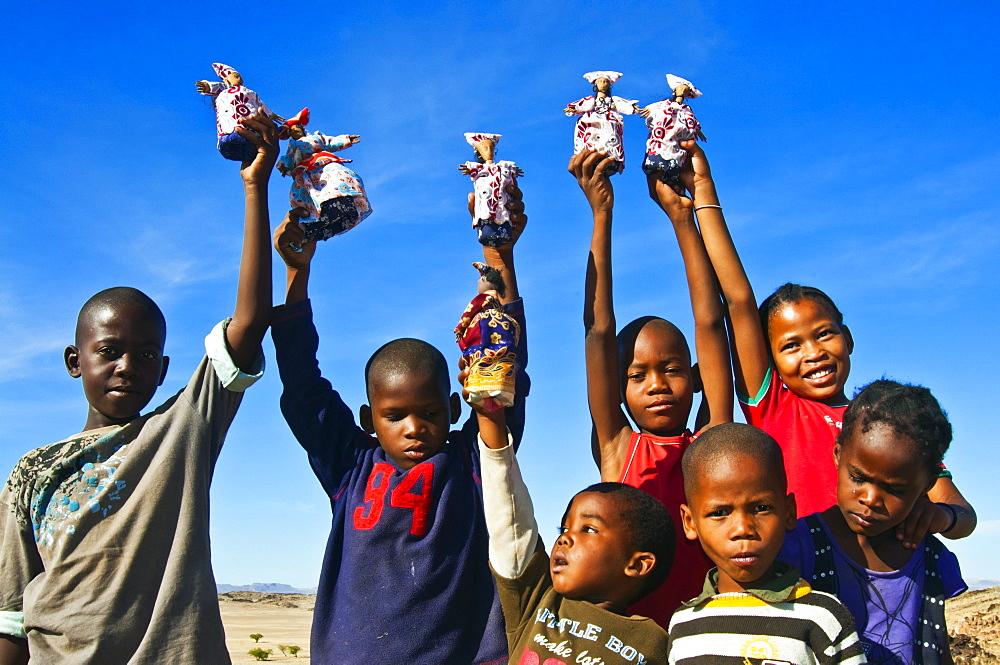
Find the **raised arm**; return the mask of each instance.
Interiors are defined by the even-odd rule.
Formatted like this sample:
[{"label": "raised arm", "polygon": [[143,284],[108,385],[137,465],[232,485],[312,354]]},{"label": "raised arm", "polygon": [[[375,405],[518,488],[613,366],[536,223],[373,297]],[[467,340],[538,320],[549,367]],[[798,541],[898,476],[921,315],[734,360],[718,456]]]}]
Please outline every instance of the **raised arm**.
[{"label": "raised arm", "polygon": [[736,389],[741,395],[752,398],[757,394],[767,375],[770,362],[770,355],[766,334],[761,325],[754,293],[726,224],[708,161],[702,148],[694,141],[686,141],[681,144],[689,153],[691,167],[686,184],[693,195],[693,202],[704,243],[719,283],[732,327],[732,356]]},{"label": "raised arm", "polygon": [[[507,579],[517,578],[522,574],[537,546],[538,534],[530,496],[521,476],[501,410],[489,412],[481,406],[469,403],[478,418],[484,511],[489,538],[489,560],[496,574]],[[458,380],[464,385],[469,371],[463,367]],[[463,389],[465,398],[468,393]]]},{"label": "raised arm", "polygon": [[[516,182],[507,186],[508,200],[505,207],[511,212],[510,217],[512,228],[512,241],[505,245],[494,247],[483,245],[484,262],[489,266],[500,269],[505,288],[505,295],[500,301],[505,304],[516,301],[519,297],[514,261],[514,248],[527,223],[527,218],[521,192]],[[471,193],[468,196],[468,207],[470,214],[474,216],[474,209],[475,195]]]},{"label": "raised arm", "polygon": [[236,304],[232,319],[226,331],[226,337],[234,363],[243,371],[248,371],[259,355],[261,342],[269,324],[271,307],[271,273],[270,232],[267,199],[267,184],[278,154],[278,139],[276,126],[259,112],[253,116],[240,120],[235,132],[256,144],[258,148],[257,156],[251,161],[242,163],[241,173],[244,183],[245,203],[246,207],[243,246]]},{"label": "raised arm", "polygon": [[695,223],[692,199],[677,194],[669,185],[665,184],[653,173],[647,177],[650,197],[664,210],[672,223],[684,264],[695,324],[695,346],[705,404],[699,412],[696,428],[700,430],[733,420],[733,385],[724,309],[715,275],[703,240]]},{"label": "raised arm", "polygon": [[585,352],[588,398],[594,429],[594,451],[604,481],[619,481],[631,432],[631,428],[621,405],[621,387],[615,315],[613,308],[611,254],[611,235],[614,192],[605,170],[614,160],[596,151],[588,150],[574,155],[569,161],[569,169],[585,194],[593,212],[593,233],[586,275],[584,308]]}]

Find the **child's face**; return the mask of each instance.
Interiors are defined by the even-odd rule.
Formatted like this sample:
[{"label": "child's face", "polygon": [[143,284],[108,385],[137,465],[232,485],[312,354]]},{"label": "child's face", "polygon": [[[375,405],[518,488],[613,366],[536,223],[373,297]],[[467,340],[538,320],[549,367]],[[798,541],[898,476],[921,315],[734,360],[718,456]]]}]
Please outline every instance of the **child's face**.
[{"label": "child's face", "polygon": [[168,360],[162,353],[164,342],[164,331],[161,323],[139,308],[127,306],[114,307],[109,305],[92,311],[88,324],[82,329],[78,346],[68,346],[65,352],[66,367],[71,376],[82,379],[84,392],[89,405],[87,429],[125,423],[136,417],[149,402],[165,376]]},{"label": "child's face", "polygon": [[567,598],[589,600],[597,605],[626,603],[627,588],[622,588],[629,576],[626,571],[637,554],[630,545],[630,536],[619,518],[620,511],[612,495],[595,492],[582,492],[574,497],[564,517],[561,532],[552,549],[550,557],[550,571],[555,591]]},{"label": "child's face", "polygon": [[438,454],[446,443],[452,421],[452,412],[458,413],[460,408],[457,395],[449,395],[437,378],[429,374],[409,372],[391,374],[371,379],[370,384],[370,411],[362,410],[362,423],[366,430],[374,434],[389,458],[402,469],[408,469]]},{"label": "child's face", "polygon": [[683,340],[676,332],[657,326],[653,323],[642,328],[636,339],[631,361],[625,372],[624,398],[627,410],[641,431],[661,436],[679,435],[686,427],[695,389],[689,352]]},{"label": "child's face", "polygon": [[849,528],[855,533],[870,538],[886,533],[906,519],[918,499],[928,491],[936,479],[919,453],[913,441],[896,433],[891,426],[879,422],[866,432],[860,432],[858,427],[843,443],[836,446],[834,454],[838,469],[838,507]]},{"label": "child's face", "polygon": [[774,562],[782,546],[786,529],[794,528],[795,518],[794,497],[781,491],[784,486],[779,472],[745,455],[737,455],[716,464],[707,464],[701,469],[694,493],[681,508],[682,521],[686,537],[691,540],[698,539],[707,556],[717,565],[719,573],[718,588],[720,593],[739,592],[771,577]]},{"label": "child's face", "polygon": [[828,308],[812,299],[804,298],[796,302],[781,305],[769,316],[767,330],[770,348],[777,372],[786,385],[798,396],[816,401],[830,401],[840,403],[846,401],[844,389],[850,369],[850,355],[853,349],[853,340],[846,326],[839,326]]}]

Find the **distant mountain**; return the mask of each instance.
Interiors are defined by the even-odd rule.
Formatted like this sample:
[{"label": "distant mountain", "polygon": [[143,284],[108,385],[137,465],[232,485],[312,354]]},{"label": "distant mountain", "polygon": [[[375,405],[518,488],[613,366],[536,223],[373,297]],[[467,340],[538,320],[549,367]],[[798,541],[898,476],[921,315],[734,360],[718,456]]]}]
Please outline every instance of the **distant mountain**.
[{"label": "distant mountain", "polygon": [[239,586],[226,584],[217,584],[217,593],[227,593],[235,591],[249,591],[263,593],[288,593],[311,594],[317,593],[318,587],[304,588],[296,588],[286,584],[278,583],[254,583],[252,584]]},{"label": "distant mountain", "polygon": [[969,590],[972,591],[984,589],[997,586],[1000,586],[1000,579],[978,578],[965,579],[969,587]]}]

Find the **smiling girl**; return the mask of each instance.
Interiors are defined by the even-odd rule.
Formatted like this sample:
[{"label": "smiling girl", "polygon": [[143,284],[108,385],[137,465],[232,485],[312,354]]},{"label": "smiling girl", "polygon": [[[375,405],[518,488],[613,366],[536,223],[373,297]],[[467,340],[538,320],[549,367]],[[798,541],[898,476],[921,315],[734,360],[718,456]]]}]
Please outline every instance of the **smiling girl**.
[{"label": "smiling girl", "polygon": [[[785,283],[758,307],[754,294],[719,207],[707,206],[697,212],[700,228],[728,309],[732,335],[732,355],[736,390],[748,424],[759,427],[776,439],[784,454],[789,491],[795,494],[799,517],[823,510],[836,502],[837,474],[832,453],[848,402],[845,392],[854,340],[833,300],[818,288]],[[976,527],[976,514],[951,479],[951,474],[943,468],[927,492],[919,497],[907,519],[897,529],[896,537],[912,550],[926,533],[939,533],[951,539],[968,536]],[[693,140],[681,144],[690,153],[695,182],[703,188],[714,188],[710,167],[702,150]]]}]

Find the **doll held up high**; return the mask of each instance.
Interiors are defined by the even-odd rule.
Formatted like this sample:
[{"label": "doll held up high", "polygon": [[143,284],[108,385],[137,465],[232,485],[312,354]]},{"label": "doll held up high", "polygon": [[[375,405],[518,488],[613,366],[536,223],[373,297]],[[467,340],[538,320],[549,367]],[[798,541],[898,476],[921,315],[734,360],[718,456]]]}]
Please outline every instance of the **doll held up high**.
[{"label": "doll held up high", "polygon": [[474,181],[474,192],[473,227],[477,229],[480,243],[486,246],[495,247],[505,245],[512,241],[512,229],[509,212],[506,205],[509,201],[507,187],[516,182],[517,177],[523,176],[523,171],[512,161],[494,161],[495,147],[502,135],[482,133],[466,133],[465,138],[475,151],[477,161],[460,164],[457,169],[467,175]]},{"label": "doll held up high", "polygon": [[286,152],[278,161],[277,168],[282,175],[294,177],[290,193],[290,203],[293,208],[302,208],[309,214],[301,220],[305,225],[307,241],[323,240],[348,231],[372,213],[361,177],[343,164],[351,162],[332,153],[347,148],[361,140],[359,135],[327,136],[317,132],[307,134],[305,128],[309,121],[309,108],[305,109],[285,122],[289,138]]}]

